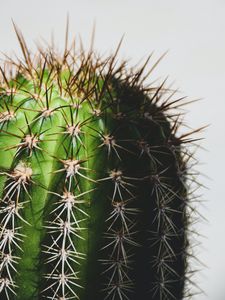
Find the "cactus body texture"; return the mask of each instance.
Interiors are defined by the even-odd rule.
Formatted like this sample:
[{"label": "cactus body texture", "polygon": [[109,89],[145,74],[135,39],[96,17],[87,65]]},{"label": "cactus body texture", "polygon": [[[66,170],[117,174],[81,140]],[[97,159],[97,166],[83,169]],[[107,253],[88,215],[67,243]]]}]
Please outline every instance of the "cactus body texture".
[{"label": "cactus body texture", "polygon": [[146,87],[144,83],[144,66],[135,71],[126,71],[124,62],[119,66],[115,63],[116,54],[106,59],[97,59],[92,51],[85,55],[81,50],[78,54],[66,49],[64,55],[58,56],[53,49],[42,51],[32,58],[22,37],[17,30],[25,60],[21,61],[9,61],[2,70],[0,104],[0,252],[0,299],[30,300],[35,299],[93,299],[97,300],[160,299],[183,299],[185,295],[188,248],[188,213],[189,193],[186,179],[188,171],[187,164],[191,156],[183,145],[191,141],[189,134],[177,137],[179,121],[177,108],[184,103],[182,99],[174,99],[173,92],[165,88],[165,82],[157,87],[153,84]]}]

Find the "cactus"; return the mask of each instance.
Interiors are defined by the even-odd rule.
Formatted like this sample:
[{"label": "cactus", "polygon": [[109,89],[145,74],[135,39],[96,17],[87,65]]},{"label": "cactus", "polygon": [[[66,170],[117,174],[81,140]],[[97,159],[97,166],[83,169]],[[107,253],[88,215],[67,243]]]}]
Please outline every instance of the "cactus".
[{"label": "cactus", "polygon": [[154,83],[146,85],[145,80],[151,74],[144,75],[146,64],[138,68],[127,70],[125,62],[117,63],[117,53],[104,59],[97,56],[92,49],[86,53],[66,46],[63,55],[59,55],[54,48],[39,49],[36,55],[31,55],[20,31],[16,28],[24,59],[7,59],[1,70],[0,99],[0,261],[0,298],[24,300],[39,299],[94,299],[123,300],[136,299],[181,300],[188,295],[188,284],[189,228],[191,209],[191,183],[195,181],[189,169],[193,156],[186,145],[193,142],[192,132],[178,136],[177,132],[181,122],[179,107],[185,104],[184,98],[176,99],[174,91],[165,87],[166,81],[156,87]]}]

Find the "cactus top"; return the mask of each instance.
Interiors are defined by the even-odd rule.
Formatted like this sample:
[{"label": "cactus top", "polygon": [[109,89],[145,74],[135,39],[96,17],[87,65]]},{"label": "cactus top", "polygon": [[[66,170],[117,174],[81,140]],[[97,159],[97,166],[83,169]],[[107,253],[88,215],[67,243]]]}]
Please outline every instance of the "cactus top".
[{"label": "cactus top", "polygon": [[146,85],[145,78],[151,74],[144,75],[146,63],[137,69],[127,70],[125,62],[116,63],[118,48],[115,55],[102,59],[91,50],[87,53],[66,48],[63,55],[58,55],[52,47],[46,50],[39,49],[36,55],[31,55],[21,34],[16,30],[24,56],[24,60],[7,60],[1,69],[0,98],[0,289],[0,298],[21,300],[42,299],[133,300],[137,299],[180,300],[189,295],[188,282],[188,257],[190,248],[188,234],[191,212],[190,196],[195,179],[189,171],[189,166],[193,156],[185,145],[193,142],[192,132],[178,136],[177,132],[180,124],[179,107],[184,105],[184,99],[175,98],[175,93],[165,87],[165,81],[159,85],[152,84]]}]

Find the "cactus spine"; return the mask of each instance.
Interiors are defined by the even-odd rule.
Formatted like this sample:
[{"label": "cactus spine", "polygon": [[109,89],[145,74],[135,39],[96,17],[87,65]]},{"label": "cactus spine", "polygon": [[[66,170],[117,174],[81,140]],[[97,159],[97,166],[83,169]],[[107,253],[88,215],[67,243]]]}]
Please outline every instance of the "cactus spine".
[{"label": "cactus spine", "polygon": [[31,56],[20,32],[16,30],[25,60],[7,61],[1,70],[0,101],[0,190],[1,195],[0,210],[0,298],[24,300],[33,299],[97,299],[119,300],[140,299],[182,299],[187,296],[187,279],[189,247],[188,232],[190,217],[190,203],[189,162],[193,157],[185,145],[192,142],[192,132],[178,137],[177,133],[180,123],[178,107],[184,104],[183,99],[175,99],[173,92],[165,88],[165,82],[156,87],[152,84],[145,87],[144,66],[135,71],[126,71],[125,63],[116,64],[116,54],[103,60],[91,51],[87,54],[66,49],[61,57],[52,49],[38,51],[37,55]]}]

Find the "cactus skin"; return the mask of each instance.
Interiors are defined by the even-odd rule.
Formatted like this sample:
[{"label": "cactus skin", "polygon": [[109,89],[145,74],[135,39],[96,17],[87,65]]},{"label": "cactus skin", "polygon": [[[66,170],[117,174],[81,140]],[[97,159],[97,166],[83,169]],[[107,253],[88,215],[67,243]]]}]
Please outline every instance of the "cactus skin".
[{"label": "cactus skin", "polygon": [[96,58],[92,50],[87,54],[66,49],[63,56],[58,56],[53,49],[39,51],[35,57],[31,57],[21,33],[16,30],[24,55],[24,61],[10,61],[2,70],[0,104],[0,230],[0,299],[28,300],[33,299],[95,299],[122,300],[137,299],[180,300],[186,298],[189,244],[188,236],[190,195],[187,182],[189,174],[188,164],[192,156],[184,145],[192,142],[191,133],[177,137],[177,130],[181,121],[177,118],[179,105],[184,105],[183,99],[174,99],[172,91],[165,89],[165,82],[159,86],[144,86],[144,66],[134,72],[127,73],[124,62],[118,67],[115,62],[117,53],[105,60]]}]

